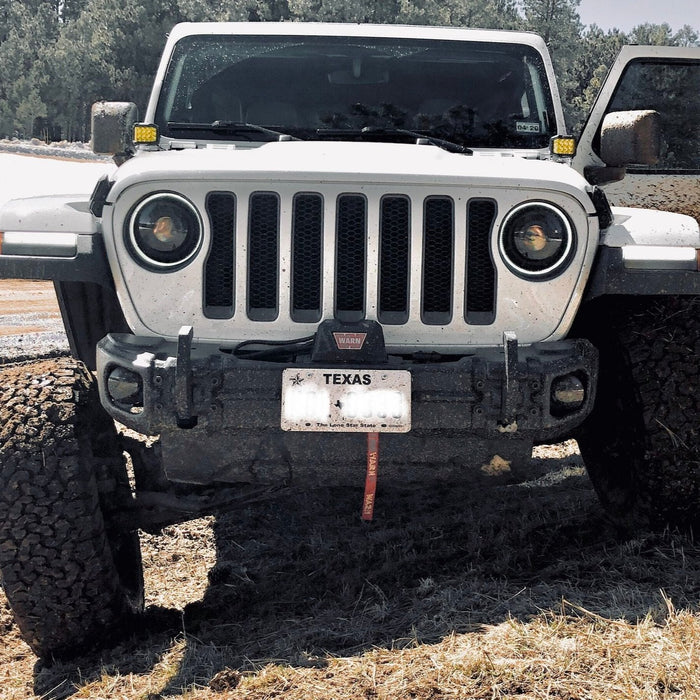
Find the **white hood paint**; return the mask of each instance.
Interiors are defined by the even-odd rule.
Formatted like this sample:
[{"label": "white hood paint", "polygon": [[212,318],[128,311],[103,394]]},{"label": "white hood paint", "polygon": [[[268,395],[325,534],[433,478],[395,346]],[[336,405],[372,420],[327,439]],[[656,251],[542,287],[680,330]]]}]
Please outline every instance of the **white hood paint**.
[{"label": "white hood paint", "polygon": [[569,194],[582,202],[589,214],[595,211],[585,191],[585,179],[567,165],[507,156],[453,154],[431,145],[379,143],[290,141],[270,143],[252,147],[229,144],[174,152],[145,152],[123,165],[116,173],[117,181],[107,201],[114,202],[120,192],[136,182],[203,179],[226,179],[230,181],[267,181],[273,187],[275,182],[325,183],[363,183],[431,186],[460,185],[481,188],[497,187],[537,189],[551,189]]}]

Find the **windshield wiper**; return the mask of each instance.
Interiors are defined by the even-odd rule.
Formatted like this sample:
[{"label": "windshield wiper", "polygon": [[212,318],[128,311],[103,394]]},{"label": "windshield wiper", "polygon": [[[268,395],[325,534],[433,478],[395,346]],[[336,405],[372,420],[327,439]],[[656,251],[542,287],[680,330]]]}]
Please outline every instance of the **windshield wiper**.
[{"label": "windshield wiper", "polygon": [[[267,136],[274,137],[269,140],[300,140],[288,134],[255,124],[240,122],[217,120],[211,123],[169,122],[167,124],[168,130],[193,131],[203,131],[234,136],[238,135],[242,136],[256,134],[269,135]],[[246,140],[254,140],[250,138]]]},{"label": "windshield wiper", "polygon": [[360,129],[355,129],[351,128],[345,129],[316,129],[317,136],[334,138],[351,136],[357,138],[369,138],[387,136],[403,136],[415,139],[417,143],[428,143],[436,146],[451,153],[457,153],[469,155],[473,154],[472,149],[457,143],[416,131],[402,128],[388,127],[379,127],[367,126]]}]

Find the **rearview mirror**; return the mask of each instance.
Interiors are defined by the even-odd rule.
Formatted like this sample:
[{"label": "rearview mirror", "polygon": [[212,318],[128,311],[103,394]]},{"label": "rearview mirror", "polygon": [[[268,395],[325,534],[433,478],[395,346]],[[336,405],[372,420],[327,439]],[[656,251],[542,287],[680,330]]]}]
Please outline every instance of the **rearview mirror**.
[{"label": "rearview mirror", "polygon": [[134,147],[132,139],[133,126],[138,118],[138,111],[136,105],[130,102],[97,102],[92,106],[91,119],[91,129],[92,133],[91,146],[94,153],[113,155],[117,161],[124,160],[134,153]]},{"label": "rearview mirror", "polygon": [[612,112],[606,115],[603,121],[601,132],[600,153],[601,158],[609,167],[624,167],[630,165],[654,165],[660,160],[660,120],[658,112],[651,110],[634,110],[636,111]]}]

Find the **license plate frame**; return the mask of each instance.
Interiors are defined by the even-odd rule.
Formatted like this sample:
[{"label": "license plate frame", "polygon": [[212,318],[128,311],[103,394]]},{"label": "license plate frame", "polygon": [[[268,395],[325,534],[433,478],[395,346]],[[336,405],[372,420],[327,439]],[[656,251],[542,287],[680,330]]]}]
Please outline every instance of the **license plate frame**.
[{"label": "license plate frame", "polygon": [[283,371],[282,382],[280,427],[286,431],[331,432],[378,432],[401,433],[409,432],[411,428],[411,373],[406,370],[334,369],[315,368],[309,369],[288,368]]}]

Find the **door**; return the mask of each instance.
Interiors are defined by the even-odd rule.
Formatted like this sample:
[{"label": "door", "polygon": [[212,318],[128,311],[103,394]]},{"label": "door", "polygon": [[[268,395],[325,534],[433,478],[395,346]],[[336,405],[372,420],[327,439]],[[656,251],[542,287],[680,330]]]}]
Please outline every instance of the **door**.
[{"label": "door", "polygon": [[[592,109],[580,139],[574,167],[591,181],[600,181],[612,205],[651,208],[688,214],[700,221],[700,48],[624,46],[612,67]],[[624,179],[604,183],[617,174],[600,160],[600,128],[605,115],[612,112],[650,109],[659,112],[661,129],[661,154],[658,163],[650,166],[627,166]]]}]

